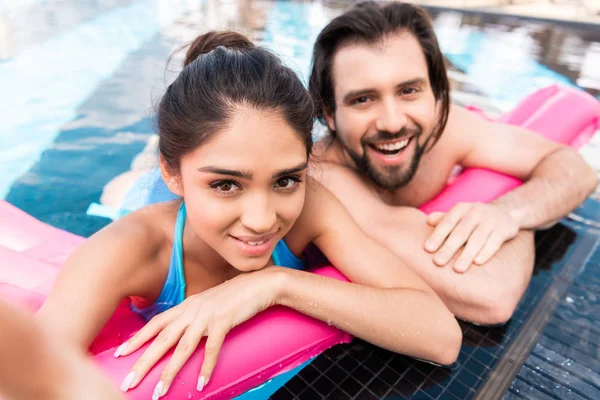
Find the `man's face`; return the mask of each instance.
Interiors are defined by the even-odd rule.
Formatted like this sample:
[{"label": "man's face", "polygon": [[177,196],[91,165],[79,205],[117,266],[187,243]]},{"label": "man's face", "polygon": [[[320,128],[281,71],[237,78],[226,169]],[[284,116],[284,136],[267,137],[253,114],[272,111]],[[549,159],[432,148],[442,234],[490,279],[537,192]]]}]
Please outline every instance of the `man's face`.
[{"label": "man's face", "polygon": [[426,60],[418,41],[412,34],[399,33],[385,37],[383,41],[373,44],[361,42],[344,45],[335,54],[332,67],[335,103],[334,115],[326,115],[329,128],[337,132],[337,139],[354,161],[358,169],[383,190],[393,191],[407,184],[415,174],[427,140],[431,135],[436,123],[436,103],[429,81]]}]

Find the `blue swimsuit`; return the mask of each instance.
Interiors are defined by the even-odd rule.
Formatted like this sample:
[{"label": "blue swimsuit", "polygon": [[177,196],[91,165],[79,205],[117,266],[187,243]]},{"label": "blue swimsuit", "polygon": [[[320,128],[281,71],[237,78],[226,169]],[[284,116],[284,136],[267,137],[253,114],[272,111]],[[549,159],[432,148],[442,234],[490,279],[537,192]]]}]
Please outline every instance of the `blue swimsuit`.
[{"label": "blue swimsuit", "polygon": [[[139,308],[131,305],[132,310],[143,317],[146,321],[150,320],[153,316],[165,311],[179,304],[184,301],[186,285],[183,266],[183,250],[182,239],[186,216],[186,210],[185,205],[183,202],[179,209],[176,221],[174,236],[174,240],[169,269],[166,281],[158,298],[152,305],[144,308]],[[294,255],[282,239],[276,245],[272,254],[272,258],[275,265],[301,270],[305,267],[304,262]]]}]

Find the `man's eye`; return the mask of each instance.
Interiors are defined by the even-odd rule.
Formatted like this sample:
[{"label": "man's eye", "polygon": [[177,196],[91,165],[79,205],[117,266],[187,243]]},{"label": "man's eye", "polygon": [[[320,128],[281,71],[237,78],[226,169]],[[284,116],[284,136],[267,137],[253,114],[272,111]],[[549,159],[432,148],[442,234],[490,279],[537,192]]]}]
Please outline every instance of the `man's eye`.
[{"label": "man's eye", "polygon": [[361,104],[365,103],[370,100],[369,99],[367,96],[362,96],[353,100],[353,104]]},{"label": "man's eye", "polygon": [[402,88],[401,93],[404,95],[410,95],[416,93],[418,90],[416,88],[412,87]]}]

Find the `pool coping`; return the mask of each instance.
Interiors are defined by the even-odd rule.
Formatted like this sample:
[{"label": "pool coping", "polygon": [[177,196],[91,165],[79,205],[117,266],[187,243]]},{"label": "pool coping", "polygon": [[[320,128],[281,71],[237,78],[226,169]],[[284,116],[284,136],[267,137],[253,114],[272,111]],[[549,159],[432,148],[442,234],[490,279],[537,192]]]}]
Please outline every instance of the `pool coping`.
[{"label": "pool coping", "polygon": [[591,30],[600,28],[600,16],[598,22],[582,21],[559,19],[556,18],[536,16],[503,12],[499,10],[489,10],[478,8],[466,8],[454,7],[435,5],[419,4],[420,7],[426,10],[429,10],[441,12],[457,12],[469,15],[476,15],[490,17],[498,17],[515,18],[515,19],[552,24],[562,25],[570,28],[587,29]]}]

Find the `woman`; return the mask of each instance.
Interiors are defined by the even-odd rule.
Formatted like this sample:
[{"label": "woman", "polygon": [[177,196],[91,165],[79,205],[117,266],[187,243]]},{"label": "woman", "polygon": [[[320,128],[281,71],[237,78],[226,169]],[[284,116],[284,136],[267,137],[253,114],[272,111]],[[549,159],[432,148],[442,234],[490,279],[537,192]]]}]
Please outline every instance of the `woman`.
[{"label": "woman", "polygon": [[[159,334],[122,383],[122,391],[136,386],[150,369],[172,346],[177,346],[155,389],[153,398],[162,397],[203,336],[207,336],[206,352],[197,386],[200,391],[209,380],[226,332],[272,305],[284,305],[331,324],[384,348],[444,364],[455,361],[462,336],[458,324],[434,292],[395,256],[366,236],[330,192],[308,177],[306,169],[312,146],[313,106],[308,93],[296,75],[271,53],[254,45],[241,34],[211,32],[196,38],[188,51],[183,71],[165,92],[157,111],[161,173],[169,189],[182,199],[144,207],[95,234],[71,256],[38,316],[57,335],[86,349],[124,296],[130,296],[133,308],[147,319],[154,317],[147,326],[115,352],[117,357],[129,354]],[[312,241],[352,283],[341,282],[301,271],[305,265],[299,257]]]},{"label": "woman", "polygon": [[85,360],[80,353],[75,351],[70,347],[49,338],[30,316],[29,311],[16,309],[0,300],[0,325],[2,329],[0,336],[0,352],[2,359],[0,366],[0,399],[21,399],[76,400],[84,398],[91,400],[117,400],[122,398],[117,390],[111,387],[109,382],[94,368],[89,360]]}]

